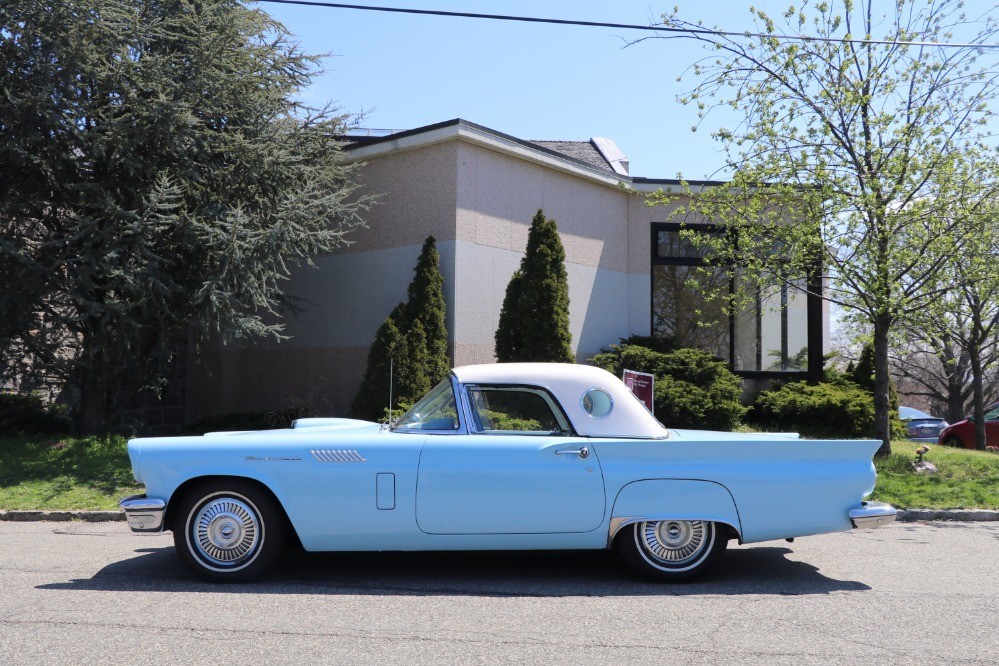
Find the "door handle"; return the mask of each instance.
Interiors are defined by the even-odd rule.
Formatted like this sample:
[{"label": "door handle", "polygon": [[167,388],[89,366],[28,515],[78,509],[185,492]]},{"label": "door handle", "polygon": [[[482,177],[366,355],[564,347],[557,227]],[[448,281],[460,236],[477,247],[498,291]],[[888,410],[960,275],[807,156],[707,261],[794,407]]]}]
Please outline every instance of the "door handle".
[{"label": "door handle", "polygon": [[577,450],[556,450],[554,454],[558,455],[573,454],[578,455],[582,458],[586,458],[591,454],[588,448],[584,446]]}]

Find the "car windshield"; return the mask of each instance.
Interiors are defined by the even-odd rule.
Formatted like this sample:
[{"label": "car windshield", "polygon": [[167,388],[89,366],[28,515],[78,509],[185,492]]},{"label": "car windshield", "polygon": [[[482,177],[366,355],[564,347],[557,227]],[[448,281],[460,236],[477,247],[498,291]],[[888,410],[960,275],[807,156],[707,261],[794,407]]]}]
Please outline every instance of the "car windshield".
[{"label": "car windshield", "polygon": [[443,380],[396,422],[392,429],[396,431],[429,430],[457,430],[459,426],[456,404],[451,384],[449,379]]}]

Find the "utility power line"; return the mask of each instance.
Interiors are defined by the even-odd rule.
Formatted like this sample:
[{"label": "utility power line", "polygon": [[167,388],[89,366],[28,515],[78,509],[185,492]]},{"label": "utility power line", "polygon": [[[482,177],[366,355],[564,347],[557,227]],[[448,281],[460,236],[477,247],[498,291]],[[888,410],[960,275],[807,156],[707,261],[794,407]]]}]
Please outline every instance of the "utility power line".
[{"label": "utility power line", "polygon": [[949,48],[998,49],[999,44],[956,43],[859,39],[846,39],[842,38],[729,31],[701,28],[691,28],[560,19],[433,10],[335,3],[315,0],[257,0],[255,1],[282,4],[312,6],[335,9],[345,9],[380,12],[492,20],[620,29],[672,33],[682,36],[701,35],[735,37],[750,37],[771,38],[790,41],[869,44],[870,45],[901,45]]}]

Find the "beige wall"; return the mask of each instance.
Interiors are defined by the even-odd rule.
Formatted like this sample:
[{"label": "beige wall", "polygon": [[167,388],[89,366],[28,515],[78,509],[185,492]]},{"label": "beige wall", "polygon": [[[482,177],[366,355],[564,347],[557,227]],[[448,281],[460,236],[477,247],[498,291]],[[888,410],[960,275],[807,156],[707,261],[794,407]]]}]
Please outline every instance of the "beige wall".
[{"label": "beige wall", "polygon": [[[539,208],[556,221],[566,253],[566,265],[570,287],[570,328],[577,357],[586,359],[602,347],[632,333],[649,333],[649,226],[641,198],[617,188],[547,168],[476,145],[458,143],[456,274],[462,279],[455,287],[454,336],[457,363],[493,361],[492,344],[507,283],[523,257],[531,220]],[[632,211],[641,214],[633,221]]]},{"label": "beige wall", "polygon": [[630,236],[628,232],[629,196],[619,189],[554,170],[472,144],[460,142],[458,146],[457,211],[457,238],[466,242],[520,252],[525,248],[531,219],[539,208],[556,221],[566,250],[566,262],[624,272],[628,270]]},{"label": "beige wall", "polygon": [[378,201],[364,216],[367,222],[367,228],[358,229],[349,236],[352,243],[344,252],[360,252],[411,245],[422,245],[426,237],[432,234],[439,241],[454,240],[456,215],[456,177],[457,141],[451,141],[397,153],[388,154],[369,160],[361,170],[359,180],[362,186],[359,192],[378,196]]},{"label": "beige wall", "polygon": [[289,340],[209,349],[200,362],[189,365],[188,419],[237,411],[278,410],[308,401],[327,415],[345,416],[364,371],[368,348],[380,323],[405,295],[421,245],[429,233],[438,239],[448,312],[449,341],[455,365],[493,361],[493,339],[507,283],[521,260],[532,218],[539,207],[556,220],[566,251],[570,290],[570,325],[576,354],[582,360],[627,334],[648,334],[650,324],[649,221],[663,218],[646,207],[641,197],[607,185],[551,169],[465,141],[451,141],[371,158],[360,173],[365,192],[382,194],[379,202],[365,215],[369,226],[351,233],[352,246],[315,260],[316,268],[296,268],[286,290],[300,299],[302,313],[285,318]]},{"label": "beige wall", "polygon": [[431,233],[437,238],[448,308],[453,309],[455,215],[455,142],[450,142],[384,156],[370,161],[360,172],[363,193],[380,195],[378,201],[365,215],[367,227],[354,230],[348,237],[352,244],[334,253],[314,260],[315,267],[296,267],[284,290],[299,300],[300,313],[287,315],[284,320],[287,341],[263,340],[251,344],[213,345],[199,359],[191,358],[188,364],[187,420],[237,411],[261,411],[285,409],[300,401],[312,401],[328,415],[345,416],[365,369],[368,348],[376,331],[397,303],[404,300],[423,241]]}]

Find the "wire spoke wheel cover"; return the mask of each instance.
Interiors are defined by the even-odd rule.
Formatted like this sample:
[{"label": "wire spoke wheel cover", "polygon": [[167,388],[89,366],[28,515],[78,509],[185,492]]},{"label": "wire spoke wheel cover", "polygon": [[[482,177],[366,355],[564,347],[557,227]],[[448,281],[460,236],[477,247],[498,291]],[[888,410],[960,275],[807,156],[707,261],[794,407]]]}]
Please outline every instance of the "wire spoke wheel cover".
[{"label": "wire spoke wheel cover", "polygon": [[258,510],[247,498],[233,493],[225,493],[206,498],[192,511],[188,523],[191,552],[208,567],[227,570],[239,569],[249,563],[259,552],[264,537]]},{"label": "wire spoke wheel cover", "polygon": [[227,477],[201,479],[178,494],[172,526],[175,546],[182,561],[196,575],[206,580],[223,583],[244,582],[257,578],[273,566],[284,550],[290,526],[280,504],[267,487],[253,480]]},{"label": "wire spoke wheel cover", "polygon": [[680,520],[646,521],[635,526],[634,537],[638,552],[649,564],[658,569],[672,571],[682,571],[694,568],[711,552],[716,538],[714,524],[709,522]]}]

